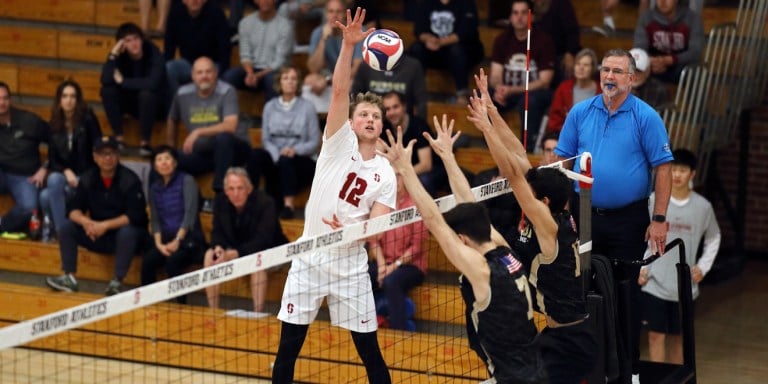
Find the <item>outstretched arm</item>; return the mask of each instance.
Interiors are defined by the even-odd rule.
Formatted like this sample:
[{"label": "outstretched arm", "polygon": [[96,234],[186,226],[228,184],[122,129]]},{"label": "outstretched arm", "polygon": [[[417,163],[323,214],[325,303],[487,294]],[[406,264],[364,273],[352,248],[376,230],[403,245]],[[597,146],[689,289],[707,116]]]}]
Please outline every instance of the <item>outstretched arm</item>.
[{"label": "outstretched arm", "polygon": [[434,152],[439,156],[443,163],[448,177],[451,190],[455,196],[457,203],[468,202],[474,202],[475,200],[472,194],[470,185],[460,168],[455,158],[453,151],[453,146],[455,142],[461,134],[460,130],[453,134],[453,129],[455,120],[448,121],[446,113],[442,115],[442,124],[438,121],[438,116],[433,116],[433,121],[436,133],[433,139],[427,131],[422,134],[426,138]]},{"label": "outstretched arm", "polygon": [[557,224],[554,220],[547,205],[536,198],[526,179],[518,158],[503,145],[497,134],[497,130],[493,128],[488,120],[486,102],[486,98],[478,98],[476,93],[470,100],[468,119],[483,133],[492,156],[499,167],[501,175],[507,178],[510,183],[515,197],[536,231],[538,241],[544,258],[548,260],[555,257],[556,246]]},{"label": "outstretched arm", "polygon": [[516,156],[523,172],[527,172],[531,167],[526,151],[522,144],[512,131],[493,103],[489,101],[493,100],[492,99],[488,89],[488,78],[483,69],[481,68],[479,74],[474,76],[477,87],[480,92],[480,97],[486,100],[487,113],[490,118],[493,127],[502,143],[510,152]]},{"label": "outstretched arm", "polygon": [[[435,127],[436,135],[434,139],[426,132],[422,133],[433,149],[442,160],[448,177],[450,186],[457,203],[470,202],[476,202],[475,198],[472,193],[470,185],[457,162],[453,152],[453,145],[460,135],[460,130],[454,136],[452,133],[454,122],[452,118],[448,124],[446,115],[444,113],[442,124],[438,121],[437,115],[433,117]],[[491,225],[491,237],[495,244],[509,247],[509,245],[501,234]]]},{"label": "outstretched arm", "polygon": [[424,224],[435,237],[449,261],[470,280],[478,302],[484,300],[489,294],[489,288],[490,271],[481,254],[473,249],[465,245],[447,224],[432,198],[424,188],[417,176],[411,163],[411,156],[414,140],[409,143],[407,147],[402,146],[402,129],[398,127],[396,139],[391,132],[387,131],[389,143],[381,143],[384,149],[380,154],[388,159],[396,172],[402,176],[405,187],[413,199],[422,217]]},{"label": "outstretched arm", "polygon": [[365,17],[365,10],[358,7],[353,18],[350,10],[347,10],[347,26],[336,20],[336,26],[342,30],[342,45],[333,74],[332,80],[333,88],[327,119],[325,130],[325,135],[326,139],[332,137],[343,125],[349,118],[349,107],[350,103],[349,94],[351,86],[352,57],[355,45],[367,37],[373,30],[372,28],[366,31],[362,30],[363,21]]}]

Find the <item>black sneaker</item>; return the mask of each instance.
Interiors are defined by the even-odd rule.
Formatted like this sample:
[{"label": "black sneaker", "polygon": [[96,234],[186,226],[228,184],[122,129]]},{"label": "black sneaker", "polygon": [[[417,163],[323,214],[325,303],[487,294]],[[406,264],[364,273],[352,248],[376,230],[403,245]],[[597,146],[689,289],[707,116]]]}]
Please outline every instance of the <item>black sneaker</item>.
[{"label": "black sneaker", "polygon": [[46,278],[46,284],[53,289],[58,291],[67,292],[77,292],[79,289],[77,282],[68,274],[66,274],[56,277],[50,277]]},{"label": "black sneaker", "polygon": [[143,144],[145,145],[141,145],[139,149],[139,155],[142,157],[150,157],[152,154],[152,148],[147,144]]},{"label": "black sneaker", "polygon": [[213,213],[213,199],[204,199],[203,201],[202,212],[209,213]]},{"label": "black sneaker", "polygon": [[105,290],[105,295],[110,296],[120,293],[122,290],[122,285],[119,280],[113,279],[112,279]]}]

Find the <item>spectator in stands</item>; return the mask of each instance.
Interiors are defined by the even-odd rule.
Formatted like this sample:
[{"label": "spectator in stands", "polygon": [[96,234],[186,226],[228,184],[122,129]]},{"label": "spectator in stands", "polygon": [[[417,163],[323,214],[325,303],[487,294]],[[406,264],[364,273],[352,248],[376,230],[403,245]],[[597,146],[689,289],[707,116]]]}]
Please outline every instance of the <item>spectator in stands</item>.
[{"label": "spectator in stands", "polygon": [[147,235],[147,218],[145,198],[141,182],[136,174],[121,164],[119,160],[119,144],[113,137],[105,136],[95,142],[93,156],[97,166],[86,171],[81,177],[74,197],[68,205],[68,218],[59,230],[59,244],[64,274],[58,277],[50,277],[45,280],[48,286],[59,291],[71,292],[79,290],[75,274],[77,269],[78,245],[96,252],[115,254],[115,268],[114,275],[104,293],[111,296],[122,291],[122,282],[128,271],[134,253],[142,251]]},{"label": "spectator in stands", "polygon": [[[604,36],[609,36],[613,34],[616,28],[613,16],[613,11],[618,3],[618,0],[601,0],[601,6],[603,14],[603,24],[600,26],[596,26],[592,27],[592,30]],[[641,15],[649,9],[655,8],[655,0],[639,0],[638,5],[638,14]],[[703,9],[704,4],[704,0],[689,0],[689,9],[692,11],[700,14]]]},{"label": "spectator in stands", "polygon": [[636,63],[636,69],[635,80],[632,85],[632,93],[636,96],[650,105],[655,109],[659,110],[666,106],[672,106],[672,101],[668,86],[656,77],[651,75],[650,64],[650,60],[646,51],[641,48],[634,48],[629,51],[634,58]]},{"label": "spectator in stands", "polygon": [[541,144],[542,156],[539,166],[549,165],[559,160],[558,159],[554,152],[558,142],[559,138],[559,132],[552,131],[545,133],[542,139]]},{"label": "spectator in stands", "polygon": [[450,71],[457,91],[456,102],[461,105],[466,104],[468,93],[468,80],[471,69],[482,60],[484,55],[482,43],[479,38],[477,9],[474,1],[454,0],[423,0],[419,6],[418,16],[414,22],[414,30],[417,41],[412,44],[410,50],[414,57],[420,61],[425,68],[438,68]]},{"label": "spectator in stands", "polygon": [[239,89],[261,89],[265,95],[265,102],[276,95],[272,86],[274,82],[274,72],[288,62],[294,46],[294,28],[290,21],[277,13],[275,6],[275,0],[254,0],[259,10],[241,20],[238,27],[240,60],[241,66],[228,69],[221,79]]},{"label": "spectator in stands", "polygon": [[140,153],[145,156],[151,154],[150,139],[155,118],[165,112],[166,94],[164,90],[167,85],[164,58],[159,49],[147,38],[139,27],[132,23],[125,23],[118,27],[116,34],[116,42],[102,68],[101,79],[101,98],[112,131],[121,147],[123,147],[123,114],[128,113],[138,117],[141,133]]},{"label": "spectator in stands", "polygon": [[[234,167],[226,171],[224,195],[217,195],[214,205],[213,226],[211,237],[211,246],[204,254],[204,266],[206,267],[229,261],[242,256],[250,255],[259,251],[283,244],[286,240],[277,217],[274,200],[264,192],[254,189],[246,171],[242,168]],[[252,273],[250,280],[254,311],[263,313],[267,286],[266,270]],[[219,308],[219,286],[215,285],[205,289],[209,305],[213,308]]]},{"label": "spectator in stands", "polygon": [[[533,27],[548,34],[554,42],[557,64],[554,78],[552,82],[553,89],[565,79],[571,79],[574,73],[575,57],[581,49],[580,38],[580,27],[571,0],[533,0],[535,17]],[[538,41],[532,40],[532,48],[538,46]]]},{"label": "spectator in stands", "polygon": [[102,134],[99,123],[93,112],[85,102],[80,85],[72,80],[66,80],[57,87],[55,99],[52,107],[50,124],[51,132],[51,137],[48,150],[48,175],[45,188],[40,192],[40,204],[43,212],[51,218],[57,233],[66,220],[66,200],[73,196],[78,185],[80,176],[89,169],[95,167],[93,155],[93,145],[96,140],[101,138]]},{"label": "spectator in stands", "polygon": [[310,185],[314,175],[315,163],[313,156],[317,152],[320,141],[320,132],[318,116],[313,105],[300,96],[299,80],[300,76],[297,68],[289,66],[281,69],[275,86],[279,96],[268,101],[264,108],[262,123],[262,148],[255,148],[251,153],[248,168],[254,184],[258,184],[261,175],[264,175],[267,183],[266,189],[276,202],[282,201],[283,207],[280,212],[280,217],[286,219],[293,218],[295,213],[294,199],[303,187]]},{"label": "spectator in stands", "polygon": [[[527,19],[531,4],[530,0],[514,0],[511,6],[510,19],[510,28],[495,38],[491,59],[490,80],[494,102],[503,110],[513,108],[517,109],[523,123],[525,103],[527,38],[528,34]],[[540,130],[541,122],[552,99],[552,92],[550,87],[554,74],[555,47],[551,37],[541,30],[533,29],[531,33],[531,39],[536,42],[536,49],[531,50],[530,65],[530,80],[528,84],[528,134],[527,148],[530,152],[534,149],[537,135]]]},{"label": "spectator in stands", "polygon": [[213,62],[208,57],[202,57],[195,60],[192,70],[193,83],[182,86],[174,97],[167,119],[167,145],[175,145],[177,133],[177,122],[182,121],[188,132],[182,146],[182,151],[179,156],[179,169],[194,175],[214,171],[213,189],[218,193],[222,191],[222,183],[225,172],[231,165],[244,163],[250,151],[250,141],[247,131],[248,127],[238,123],[239,106],[235,89],[228,84],[217,79],[217,71]]},{"label": "spectator in stands", "polygon": [[667,83],[678,83],[683,68],[687,65],[700,62],[705,40],[701,15],[696,13],[685,7],[680,7],[677,0],[658,0],[655,8],[647,10],[639,17],[634,34],[634,46],[646,50],[650,58],[650,67],[652,75]]},{"label": "spectator in stands", "polygon": [[390,92],[397,92],[404,96],[407,107],[407,112],[423,119],[427,116],[427,102],[428,96],[426,86],[426,79],[420,61],[404,53],[399,64],[391,71],[376,71],[366,65],[360,66],[355,74],[352,89],[353,94],[371,92],[381,96]]},{"label": "spectator in stands", "polygon": [[39,147],[42,142],[48,143],[50,134],[48,125],[36,115],[30,112],[13,107],[11,101],[11,91],[9,86],[0,80],[0,140],[3,144],[3,148],[0,152],[0,193],[10,193],[16,203],[0,220],[0,231],[26,231],[31,217],[38,204],[38,188],[42,187],[46,177],[46,166],[41,163]]},{"label": "spectator in stands", "polygon": [[[146,32],[149,37],[162,37],[166,28],[165,28],[171,6],[172,0],[138,0],[140,17],[140,23],[142,30]],[[150,29],[149,26],[151,8],[154,3],[156,5],[157,13],[156,29]]]},{"label": "spectator in stands", "polygon": [[[330,104],[331,90],[329,86],[333,69],[338,58],[342,42],[341,32],[335,25],[336,21],[343,22],[346,16],[346,10],[342,0],[329,0],[325,5],[325,22],[313,30],[311,35],[307,67],[309,72],[304,80],[303,97],[312,102],[318,112],[327,113]],[[362,60],[362,42],[355,46],[351,72],[353,78]]]},{"label": "spectator in stands", "polygon": [[[380,291],[386,299],[389,317],[389,327],[393,329],[406,330],[406,299],[409,291],[423,283],[427,269],[427,249],[423,248],[424,243],[428,237],[428,232],[421,221],[387,231],[381,236],[368,241],[368,247],[373,259],[369,264],[369,272],[374,292]],[[403,185],[402,177],[397,175],[397,198],[396,209],[399,210],[414,206],[414,202]]]},{"label": "spectator in stands", "polygon": [[[162,145],[155,149],[152,160],[153,169],[159,176],[150,186],[148,196],[150,212],[150,228],[154,242],[143,258],[141,272],[141,285],[147,285],[156,282],[157,269],[164,266],[167,277],[180,276],[189,266],[202,263],[204,250],[206,249],[205,240],[199,220],[199,190],[194,178],[190,175],[177,170],[178,153],[172,146]],[[177,302],[186,304],[186,295],[177,297]]]},{"label": "spectator in stands", "polygon": [[[171,10],[164,41],[164,50],[170,95],[175,95],[178,87],[191,81],[191,65],[198,58],[204,56],[211,58],[221,74],[228,69],[230,62],[230,52],[229,32],[225,14],[220,7],[206,0],[183,0],[183,5],[174,5]],[[177,47],[180,56],[176,59]]]},{"label": "spectator in stands", "polygon": [[412,162],[415,171],[427,191],[434,195],[436,188],[435,184],[437,175],[433,173],[432,151],[426,138],[422,134],[431,132],[430,127],[424,119],[419,117],[410,115],[406,109],[403,95],[397,92],[388,92],[382,98],[385,116],[385,128],[382,132],[381,136],[382,140],[387,140],[386,130],[396,131],[397,127],[402,127],[404,139],[408,142],[413,139],[417,140],[412,153]]},{"label": "spectator in stands", "polygon": [[573,71],[573,77],[564,81],[557,87],[549,111],[549,117],[547,121],[547,132],[559,132],[561,129],[567,115],[573,105],[603,92],[595,78],[598,70],[598,64],[596,55],[593,50],[589,48],[585,48],[578,52],[575,59],[575,65]]}]

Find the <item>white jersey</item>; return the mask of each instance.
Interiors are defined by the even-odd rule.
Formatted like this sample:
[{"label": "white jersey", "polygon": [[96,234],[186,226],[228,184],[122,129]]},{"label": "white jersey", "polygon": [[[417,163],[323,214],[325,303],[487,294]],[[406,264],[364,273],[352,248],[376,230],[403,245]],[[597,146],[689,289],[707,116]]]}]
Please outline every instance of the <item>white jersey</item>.
[{"label": "white jersey", "polygon": [[[278,319],[294,324],[310,324],[315,318],[321,304],[326,296],[332,324],[357,332],[373,332],[378,328],[370,278],[368,274],[368,257],[362,240],[324,251],[300,256],[292,261],[285,286]],[[324,143],[319,156],[309,198],[305,211],[305,225],[302,237],[314,236],[333,230],[322,219],[330,219],[335,215],[345,226],[368,219],[373,205],[378,202],[394,209],[396,202],[396,181],[394,172],[387,160],[379,156],[364,162],[359,151],[357,138],[347,121],[331,138],[322,137]]]},{"label": "white jersey", "polygon": [[[330,219],[335,215],[345,226],[368,219],[372,207],[376,201],[395,210],[396,202],[396,177],[387,159],[377,155],[372,159],[364,161],[358,149],[358,140],[348,120],[330,139],[323,136],[323,145],[317,161],[315,175],[311,188],[310,196],[305,209],[305,223],[303,236],[314,236],[330,231],[330,227],[322,222],[323,218]],[[363,242],[359,241],[344,249],[347,256],[351,248],[362,247]]]}]

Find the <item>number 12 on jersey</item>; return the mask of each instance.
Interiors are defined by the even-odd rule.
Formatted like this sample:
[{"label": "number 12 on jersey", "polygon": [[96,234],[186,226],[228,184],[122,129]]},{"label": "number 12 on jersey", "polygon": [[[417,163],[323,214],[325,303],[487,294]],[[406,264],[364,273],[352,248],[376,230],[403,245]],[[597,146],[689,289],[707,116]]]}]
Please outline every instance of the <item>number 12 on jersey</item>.
[{"label": "number 12 on jersey", "polygon": [[347,175],[346,180],[339,193],[339,198],[348,202],[356,207],[358,207],[360,201],[360,197],[364,194],[368,184],[366,180],[358,177],[357,173],[352,172]]}]

